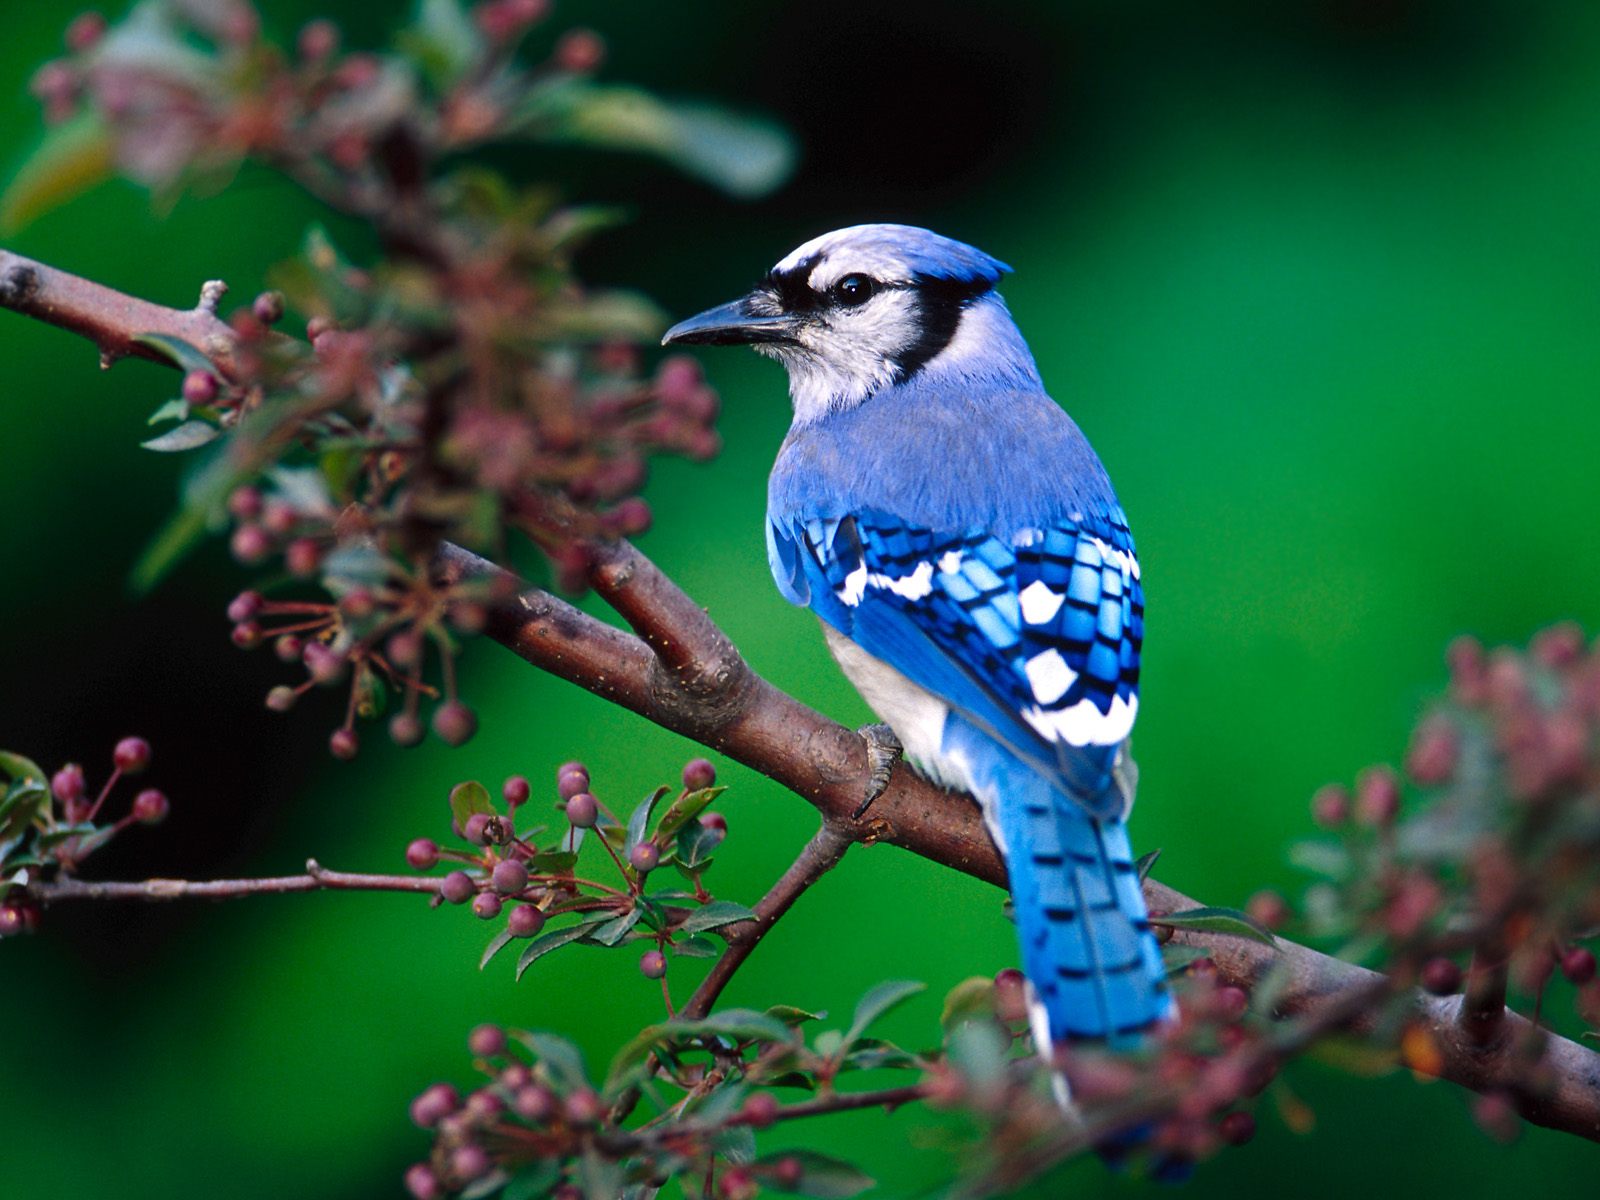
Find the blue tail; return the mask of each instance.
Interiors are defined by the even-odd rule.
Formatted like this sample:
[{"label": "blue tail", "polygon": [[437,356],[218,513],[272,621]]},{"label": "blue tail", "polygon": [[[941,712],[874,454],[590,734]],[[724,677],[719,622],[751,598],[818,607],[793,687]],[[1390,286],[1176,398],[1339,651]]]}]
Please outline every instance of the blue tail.
[{"label": "blue tail", "polygon": [[1045,777],[987,739],[973,739],[969,756],[992,829],[1004,846],[1024,968],[1043,1013],[1036,1016],[1036,1039],[1046,1025],[1051,1042],[1089,1038],[1126,1046],[1173,1011],[1161,955],[1152,932],[1123,821],[1093,818],[1063,792],[1061,782]]}]

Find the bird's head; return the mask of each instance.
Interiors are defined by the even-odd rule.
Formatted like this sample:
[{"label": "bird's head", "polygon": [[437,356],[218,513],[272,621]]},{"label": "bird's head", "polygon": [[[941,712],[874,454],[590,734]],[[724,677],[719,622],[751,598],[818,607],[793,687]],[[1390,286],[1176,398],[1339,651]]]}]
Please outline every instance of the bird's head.
[{"label": "bird's head", "polygon": [[798,420],[805,421],[853,405],[932,366],[954,367],[973,375],[987,368],[1033,375],[1033,363],[994,288],[1008,266],[971,246],[910,225],[870,224],[841,229],[809,241],[781,260],[749,294],[672,326],[662,344],[748,344],[785,364]]}]

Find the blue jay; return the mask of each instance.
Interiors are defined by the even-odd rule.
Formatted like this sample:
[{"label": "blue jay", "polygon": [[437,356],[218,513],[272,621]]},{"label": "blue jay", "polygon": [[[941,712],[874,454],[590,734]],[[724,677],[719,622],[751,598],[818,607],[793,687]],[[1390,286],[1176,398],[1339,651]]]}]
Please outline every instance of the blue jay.
[{"label": "blue jay", "polygon": [[1088,1037],[1126,1046],[1173,1011],[1124,824],[1133,796],[1127,742],[1136,715],[1143,613],[1140,571],[1127,523],[1103,466],[1077,426],[1044,390],[1033,358],[995,286],[1010,267],[973,247],[913,226],[874,224],[844,228],[807,242],[782,260],[747,296],[674,325],[663,344],[747,344],[785,365],[795,414],[770,478],[766,533],[770,567],[782,595],[817,614],[834,659],[889,730],[868,739],[885,780],[899,748],[936,782],[972,793],[1007,864],[1037,1047]]}]

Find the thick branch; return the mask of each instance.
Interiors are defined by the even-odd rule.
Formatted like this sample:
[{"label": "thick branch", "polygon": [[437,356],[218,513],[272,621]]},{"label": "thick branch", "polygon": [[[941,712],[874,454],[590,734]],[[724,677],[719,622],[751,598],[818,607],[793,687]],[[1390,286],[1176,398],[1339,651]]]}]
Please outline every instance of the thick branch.
[{"label": "thick branch", "polygon": [[[641,636],[626,634],[539,590],[528,591],[491,614],[490,635],[527,661],[731,757],[783,784],[811,803],[832,826],[863,845],[883,840],[984,880],[1004,885],[1005,870],[970,798],[946,793],[902,768],[864,822],[850,820],[869,778],[863,739],[779,691],[753,673],[705,612],[632,547],[621,543],[602,552],[594,572],[595,586]],[[207,312],[165,309],[0,251],[0,305],[87,336],[110,358],[137,352],[131,338],[143,332],[164,332],[189,339],[215,358],[225,360],[225,348],[207,340],[227,336],[227,328]],[[1176,938],[1211,954],[1225,979],[1249,987],[1281,960],[1290,974],[1279,1005],[1290,1015],[1363,983],[1372,973],[1289,942],[1270,948],[1248,940],[1183,931]],[[1524,1115],[1534,1122],[1600,1142],[1600,1055],[1566,1039],[1550,1037],[1544,1057],[1559,1077],[1552,1094],[1521,1098]],[[1515,1089],[1521,1066],[1510,1057],[1518,1035],[1479,1045],[1460,1034],[1459,999],[1433,1000],[1415,995],[1416,1014],[1440,1047],[1440,1076],[1474,1090]],[[1168,913],[1196,906],[1186,897],[1151,880],[1145,889],[1152,911]],[[499,569],[455,547],[444,548],[441,567],[474,575]],[[1529,1032],[1528,1022],[1507,1012],[1504,1026],[1511,1035]]]},{"label": "thick branch", "polygon": [[327,870],[313,859],[307,862],[305,875],[225,880],[191,881],[158,878],[135,882],[91,882],[68,877],[28,885],[28,891],[46,905],[75,900],[162,902],[184,899],[236,899],[251,896],[333,890],[383,891],[437,894],[439,882],[435,877],[348,873]]},{"label": "thick branch", "polygon": [[801,894],[838,863],[853,841],[848,833],[825,820],[794,862],[755,907],[755,919],[723,928],[729,945],[684,1007],[681,1015],[688,1019],[700,1019],[708,1014],[728,982],[770,929],[790,908]]}]

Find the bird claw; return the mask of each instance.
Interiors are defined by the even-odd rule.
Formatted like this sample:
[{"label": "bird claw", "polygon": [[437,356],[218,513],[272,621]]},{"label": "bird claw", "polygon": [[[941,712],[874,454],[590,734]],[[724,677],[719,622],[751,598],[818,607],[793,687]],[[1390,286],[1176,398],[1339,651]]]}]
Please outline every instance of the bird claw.
[{"label": "bird claw", "polygon": [[868,784],[864,798],[852,815],[852,820],[860,820],[887,788],[893,771],[903,754],[903,745],[888,724],[875,723],[862,726],[855,731],[866,743],[869,772]]}]

